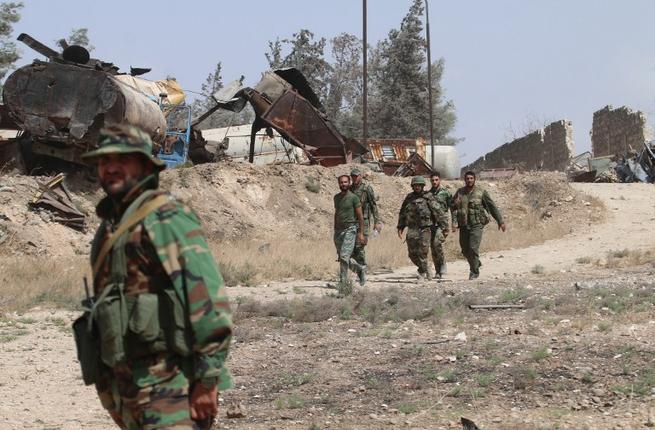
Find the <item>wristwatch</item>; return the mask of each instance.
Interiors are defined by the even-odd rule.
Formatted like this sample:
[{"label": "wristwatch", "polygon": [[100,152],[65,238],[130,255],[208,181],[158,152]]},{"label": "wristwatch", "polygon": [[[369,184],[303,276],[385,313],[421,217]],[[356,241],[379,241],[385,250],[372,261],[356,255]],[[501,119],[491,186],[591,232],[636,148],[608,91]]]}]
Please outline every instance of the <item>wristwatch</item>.
[{"label": "wristwatch", "polygon": [[205,377],[200,380],[200,382],[204,388],[210,390],[214,388],[218,385],[219,379],[218,377]]}]

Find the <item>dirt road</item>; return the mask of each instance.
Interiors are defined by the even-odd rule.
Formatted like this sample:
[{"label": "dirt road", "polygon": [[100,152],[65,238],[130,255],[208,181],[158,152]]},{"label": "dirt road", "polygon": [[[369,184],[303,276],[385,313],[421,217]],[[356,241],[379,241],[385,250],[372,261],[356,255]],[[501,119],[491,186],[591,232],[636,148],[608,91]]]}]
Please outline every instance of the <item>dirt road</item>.
[{"label": "dirt road", "polygon": [[[377,395],[378,391],[389,388],[379,381],[398,387],[392,396],[427,396],[421,385],[409,380],[417,357],[425,364],[431,361],[466,364],[463,375],[482,360],[489,343],[482,336],[492,332],[497,339],[512,327],[532,326],[526,314],[494,315],[476,317],[470,325],[466,319],[439,325],[440,336],[454,339],[457,332],[480,333],[480,344],[471,338],[465,349],[426,351],[412,347],[418,340],[434,339],[433,325],[408,321],[399,325],[388,322],[377,328],[366,322],[330,320],[314,324],[276,325],[278,320],[244,322],[247,332],[242,332],[230,358],[236,377],[236,388],[225,396],[247,403],[247,421],[229,421],[228,428],[432,428],[455,428],[453,417],[470,407],[487,417],[486,429],[517,428],[635,428],[631,423],[644,423],[645,406],[611,397],[606,410],[591,409],[573,423],[591,423],[587,426],[512,427],[495,420],[509,417],[508,403],[513,415],[525,420],[522,410],[544,406],[534,417],[547,413],[549,402],[562,401],[558,396],[581,391],[567,388],[552,397],[553,386],[536,384],[533,393],[523,395],[530,400],[512,397],[515,389],[499,383],[501,393],[490,392],[486,398],[463,401],[443,391],[442,402],[457,402],[444,422],[435,418],[431,408],[421,410],[419,400],[393,405]],[[58,310],[35,310],[23,315],[7,315],[0,320],[0,429],[113,429],[112,423],[100,406],[93,388],[83,386],[75,359],[73,341],[68,327],[75,314]],[[611,213],[606,222],[541,245],[492,253],[483,256],[482,281],[501,292],[534,277],[530,272],[536,264],[543,266],[546,272],[555,272],[552,283],[541,285],[532,280],[531,295],[550,294],[554,284],[569,289],[574,271],[583,271],[575,259],[586,257],[603,259],[610,250],[655,248],[655,236],[648,231],[655,215],[655,194],[651,185],[631,184],[580,184],[575,187],[602,200]],[[613,343],[612,333],[626,330],[631,337],[619,338],[621,343],[636,342],[631,360],[647,347],[655,324],[616,320],[610,328],[601,330],[581,323],[579,330],[587,332],[570,343],[561,325],[575,326],[575,316],[552,316],[553,328],[535,328],[535,334],[525,337],[516,329],[503,348],[509,355],[503,359],[496,377],[502,380],[503,368],[531,354],[517,352],[529,345],[539,351],[542,346],[556,343],[551,354],[567,354],[568,373],[577,373],[577,384],[593,379],[597,397],[610,396],[609,383],[603,381],[605,370],[603,362],[593,363],[594,351]],[[306,287],[325,283],[295,282],[258,287],[229,289],[230,297],[249,296],[262,300],[310,293],[323,294],[326,289]],[[454,296],[471,294],[478,282],[463,281],[469,272],[462,260],[449,265]],[[408,268],[370,278],[379,281],[412,273],[413,269]],[[420,373],[432,383],[457,377],[458,369],[452,375]],[[562,370],[552,362],[550,380],[563,381]],[[362,355],[362,360],[352,372],[341,361],[349,362]],[[574,360],[585,355],[590,367],[575,367]],[[301,401],[295,398],[311,388],[313,395]],[[601,425],[594,421],[606,416],[613,424]],[[606,354],[615,361],[626,352],[615,354],[609,350]],[[359,385],[345,387],[346,382],[358,377]],[[534,363],[549,363],[548,358],[540,359],[533,353]],[[576,400],[573,412],[588,407]],[[608,274],[599,272],[585,275],[602,279]],[[321,361],[322,357],[331,354],[344,358]],[[640,275],[629,275],[627,283],[637,282]],[[610,337],[601,341],[588,339],[599,335]],[[398,386],[398,375],[410,381]],[[387,349],[402,355],[386,357]],[[503,284],[507,278],[513,278],[516,284]],[[274,397],[285,390],[292,390],[291,394]],[[491,405],[480,409],[479,402],[486,401]],[[377,373],[370,373],[369,366],[378,366]],[[320,362],[321,371],[310,370]],[[433,427],[429,422],[438,422],[442,427]],[[603,270],[589,266],[588,272]],[[607,315],[600,311],[589,315]],[[383,281],[372,286],[386,286]],[[395,373],[390,367],[400,366]]]}]

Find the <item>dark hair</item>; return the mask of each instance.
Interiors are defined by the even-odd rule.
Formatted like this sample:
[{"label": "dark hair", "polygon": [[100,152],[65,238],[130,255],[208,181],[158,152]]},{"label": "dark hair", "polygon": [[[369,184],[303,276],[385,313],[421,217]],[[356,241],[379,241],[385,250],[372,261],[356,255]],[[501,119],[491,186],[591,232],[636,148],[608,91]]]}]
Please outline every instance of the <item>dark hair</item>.
[{"label": "dark hair", "polygon": [[351,179],[350,176],[346,174],[345,174],[338,176],[338,178],[337,179],[339,182],[342,177],[346,177],[350,183]]},{"label": "dark hair", "polygon": [[469,175],[474,177],[475,180],[476,178],[476,173],[470,170],[466,172],[465,171],[464,177],[469,176]]},{"label": "dark hair", "polygon": [[440,172],[438,171],[434,171],[430,176],[430,178],[436,177],[440,178],[441,176]]}]

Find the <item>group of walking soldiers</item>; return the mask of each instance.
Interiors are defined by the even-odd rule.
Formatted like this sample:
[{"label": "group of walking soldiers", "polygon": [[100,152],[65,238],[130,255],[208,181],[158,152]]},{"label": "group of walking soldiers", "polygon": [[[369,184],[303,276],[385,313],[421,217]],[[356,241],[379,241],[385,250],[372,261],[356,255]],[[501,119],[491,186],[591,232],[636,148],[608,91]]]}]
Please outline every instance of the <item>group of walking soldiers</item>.
[{"label": "group of walking soldiers", "polygon": [[[497,222],[499,230],[506,231],[506,226],[500,212],[486,190],[476,185],[476,174],[469,170],[464,176],[465,185],[453,195],[441,184],[441,176],[437,171],[430,176],[431,189],[425,191],[426,181],[423,176],[414,176],[411,181],[412,192],[407,195],[402,203],[399,214],[397,228],[398,237],[402,239],[404,233],[410,260],[417,266],[419,280],[433,280],[428,261],[430,250],[434,266],[434,278],[441,279],[448,273],[444,256],[443,245],[450,232],[459,231],[460,250],[469,263],[469,279],[476,279],[480,272],[479,249],[484,228],[489,222],[489,214]],[[356,271],[361,285],[366,283],[366,265],[364,249],[367,244],[370,224],[374,220],[374,231],[380,232],[382,225],[373,188],[362,181],[359,169],[353,169],[350,176],[344,174],[338,178],[340,191],[334,198],[335,210],[334,239],[340,264],[340,286],[348,285],[348,270]]]}]

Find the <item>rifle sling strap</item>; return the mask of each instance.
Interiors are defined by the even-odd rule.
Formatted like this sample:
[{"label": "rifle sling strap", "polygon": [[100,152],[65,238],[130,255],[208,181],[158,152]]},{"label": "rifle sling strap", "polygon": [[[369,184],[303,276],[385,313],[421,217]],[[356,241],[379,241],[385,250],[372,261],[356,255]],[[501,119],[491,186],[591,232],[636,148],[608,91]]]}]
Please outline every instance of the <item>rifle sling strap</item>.
[{"label": "rifle sling strap", "polygon": [[131,228],[140,222],[149,214],[170,201],[169,197],[166,195],[161,195],[149,201],[141,206],[126,219],[122,221],[115,231],[109,236],[102,246],[92,267],[92,275],[94,280],[107,255],[111,250],[117,239]]}]

